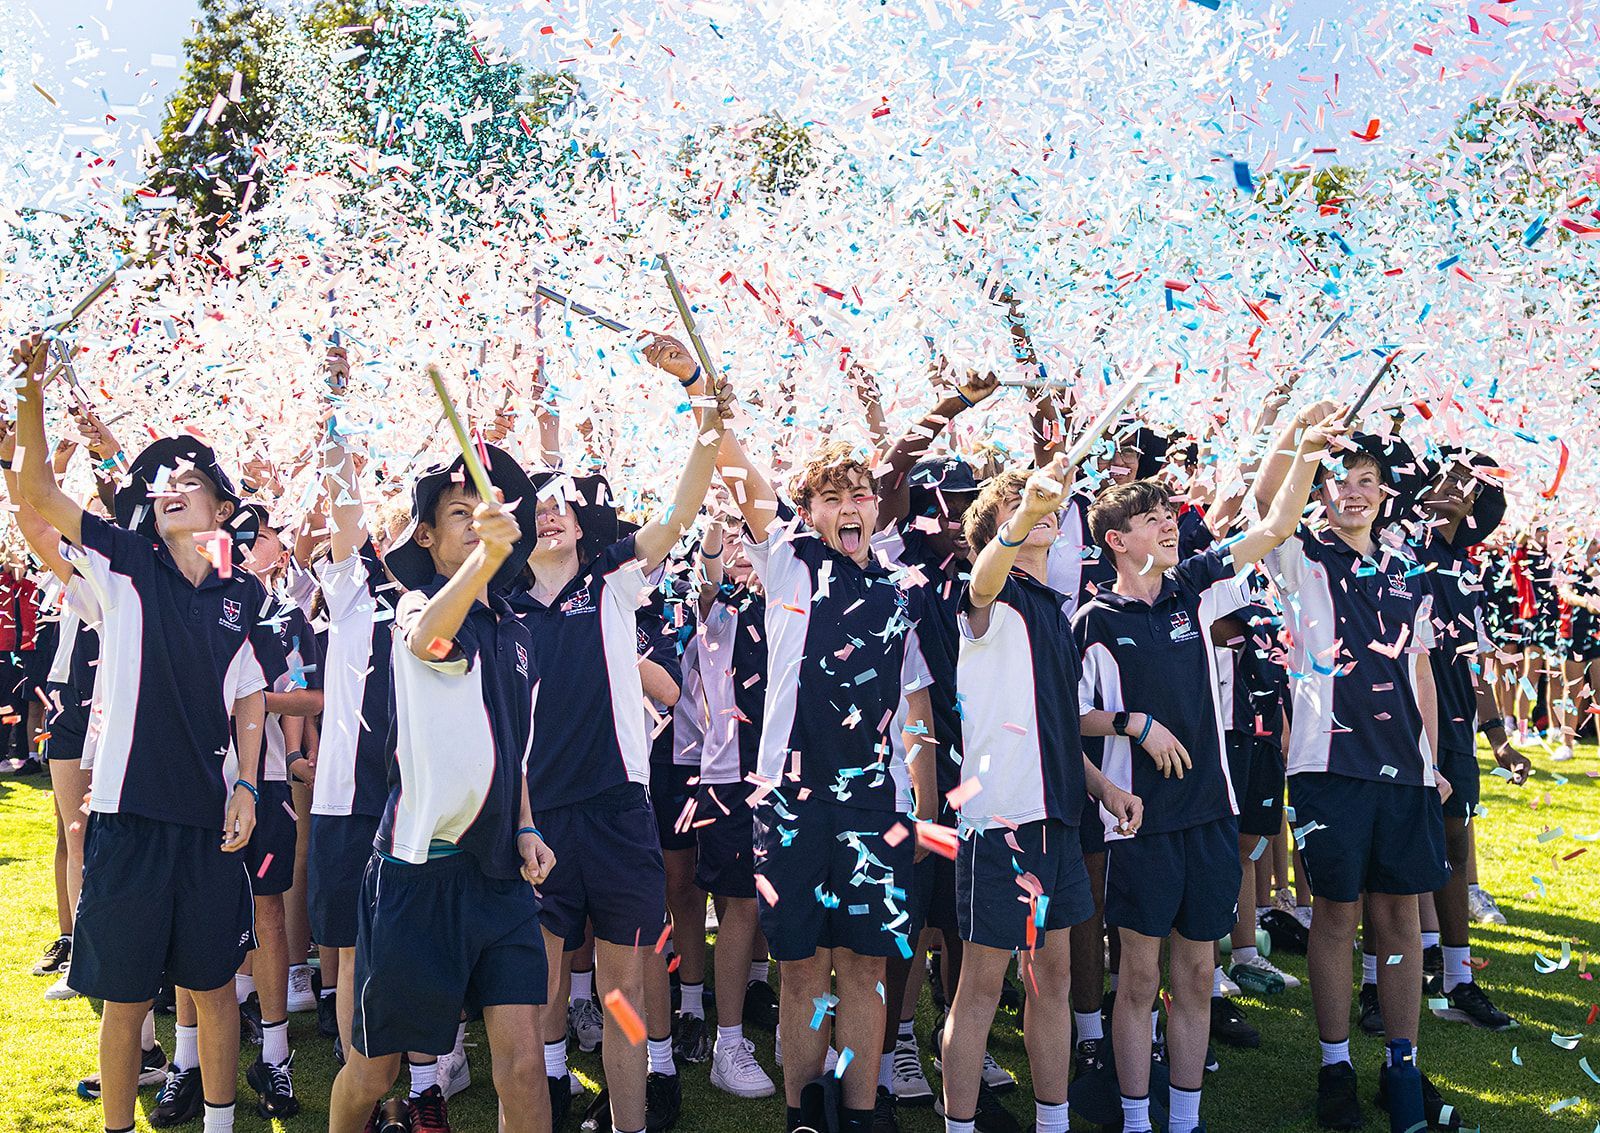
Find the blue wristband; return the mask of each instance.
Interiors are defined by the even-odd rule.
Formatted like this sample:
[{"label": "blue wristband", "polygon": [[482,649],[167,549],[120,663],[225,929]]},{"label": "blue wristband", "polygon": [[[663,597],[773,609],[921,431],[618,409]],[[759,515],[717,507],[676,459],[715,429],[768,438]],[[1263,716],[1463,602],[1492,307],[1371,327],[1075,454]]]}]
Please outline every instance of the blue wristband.
[{"label": "blue wristband", "polygon": [[1153,724],[1153,716],[1146,712],[1146,720],[1140,734],[1137,738],[1135,742],[1142,745],[1149,733]]},{"label": "blue wristband", "polygon": [[1005,539],[1000,529],[996,529],[996,539],[1002,546],[1007,548],[1012,549],[1022,546],[1026,541],[1026,534],[1023,539],[1016,542],[1011,542]]},{"label": "blue wristband", "polygon": [[242,787],[248,791],[258,804],[260,800],[259,792],[256,786],[242,779],[237,781],[234,785],[235,790]]},{"label": "blue wristband", "polygon": [[976,408],[976,403],[970,400],[958,387],[955,392],[960,401],[968,408]]},{"label": "blue wristband", "polygon": [[692,386],[702,375],[702,370],[701,366],[697,364],[693,373],[687,380],[679,379],[682,386],[686,389]]},{"label": "blue wristband", "polygon": [[524,834],[532,834],[542,840],[542,836],[537,828],[532,826],[525,826],[517,830],[515,837],[519,838]]}]

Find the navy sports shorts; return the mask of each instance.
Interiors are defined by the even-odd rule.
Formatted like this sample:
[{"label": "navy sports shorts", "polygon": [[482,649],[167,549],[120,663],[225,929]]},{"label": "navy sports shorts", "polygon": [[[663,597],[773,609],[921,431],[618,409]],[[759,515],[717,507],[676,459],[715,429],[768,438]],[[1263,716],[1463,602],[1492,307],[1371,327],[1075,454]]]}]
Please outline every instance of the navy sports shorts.
[{"label": "navy sports shorts", "polygon": [[69,986],[87,997],[132,1004],[155,998],[166,981],[194,991],[210,991],[228,984],[248,951],[255,947],[253,909],[245,852],[223,853],[221,830],[175,824],[132,815],[96,813],[91,816],[86,834],[83,888],[77,912]]},{"label": "navy sports shorts", "polygon": [[702,784],[697,788],[693,832],[697,840],[695,883],[707,893],[728,898],[752,898],[756,896],[753,865],[755,819],[747,800],[753,788],[748,783]]},{"label": "navy sports shorts", "polygon": [[286,893],[293,885],[296,858],[297,822],[290,785],[286,782],[264,781],[258,787],[260,798],[256,808],[256,825],[250,841],[243,852],[246,857],[253,896],[268,896]]},{"label": "navy sports shorts", "polygon": [[1480,767],[1476,753],[1441,748],[1438,769],[1451,784],[1452,794],[1443,804],[1443,815],[1464,819],[1470,818],[1475,812],[1481,797]]},{"label": "navy sports shorts", "polygon": [[352,815],[312,815],[308,852],[308,871],[307,900],[312,938],[319,945],[336,948],[352,948],[356,946],[358,914],[366,865],[372,856],[380,816]]},{"label": "navy sports shorts", "polygon": [[685,820],[685,811],[690,800],[696,797],[696,790],[689,780],[698,780],[699,766],[693,766],[651,762],[649,794],[655,817],[660,848],[664,851],[695,849],[697,842],[695,832]]},{"label": "navy sports shorts", "polygon": [[1285,781],[1284,763],[1275,737],[1259,737],[1247,732],[1229,731],[1226,735],[1229,772],[1239,809],[1238,824],[1241,835],[1272,837],[1282,829]]},{"label": "navy sports shorts", "polygon": [[1441,801],[1435,787],[1358,779],[1325,772],[1306,772],[1289,776],[1290,801],[1295,811],[1294,826],[1313,895],[1329,900],[1353,902],[1364,892],[1404,895],[1436,892],[1448,881]]},{"label": "navy sports shorts", "polygon": [[539,889],[543,925],[571,951],[583,944],[586,920],[593,923],[595,938],[612,943],[653,948],[666,922],[664,862],[657,838],[656,820],[644,786],[626,782],[583,802],[535,813],[535,824],[558,861]]},{"label": "navy sports shorts", "polygon": [[1164,938],[1174,931],[1192,941],[1217,941],[1231,932],[1236,916],[1242,872],[1239,856],[1237,820],[1232,816],[1170,833],[1140,833],[1131,839],[1109,840],[1107,849],[1105,923],[1152,937]]},{"label": "navy sports shorts", "polygon": [[[1030,921],[1034,926],[1033,946],[1042,945],[1044,932],[1071,928],[1094,915],[1094,904],[1077,832],[1059,820],[1045,819],[1020,825],[1014,832],[1003,827],[970,834],[960,843],[955,864],[960,939],[993,948],[1013,950],[1028,948]],[[1037,881],[1040,892],[1033,892],[1030,882]]]},{"label": "navy sports shorts", "polygon": [[[896,813],[845,806],[815,797],[793,804],[768,795],[756,810],[755,869],[778,899],[775,904],[766,892],[758,896],[758,911],[772,958],[781,961],[808,959],[820,949],[843,948],[863,956],[911,955],[909,902],[915,847],[912,819]],[[897,824],[906,835],[892,847],[884,835]]]},{"label": "navy sports shorts", "polygon": [[409,1051],[442,1055],[453,1049],[460,1013],[494,1006],[544,1003],[547,997],[547,965],[539,922],[539,902],[531,886],[522,878],[494,879],[485,876],[472,854],[461,852],[419,864],[403,863],[372,853],[362,886],[355,957],[355,986],[357,990],[351,1045],[369,1058]]},{"label": "navy sports shorts", "polygon": [[1106,850],[1106,843],[1103,818],[1098,800],[1086,795],[1078,832],[1082,855],[1103,854]]},{"label": "navy sports shorts", "polygon": [[[81,761],[89,720],[88,707],[79,703],[81,697],[77,690],[67,685],[53,682],[46,685],[46,696],[51,706],[45,716],[45,729],[48,734],[45,751],[47,759]],[[62,706],[59,712],[54,707],[58,703]]]}]

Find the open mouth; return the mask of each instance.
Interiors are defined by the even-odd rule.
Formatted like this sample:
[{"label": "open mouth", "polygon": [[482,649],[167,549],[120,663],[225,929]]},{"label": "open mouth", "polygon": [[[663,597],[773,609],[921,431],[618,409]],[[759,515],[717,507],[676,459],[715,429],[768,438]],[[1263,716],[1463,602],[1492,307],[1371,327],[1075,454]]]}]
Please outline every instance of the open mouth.
[{"label": "open mouth", "polygon": [[180,497],[169,500],[162,506],[161,511],[163,515],[172,515],[186,510],[186,501]]},{"label": "open mouth", "polygon": [[842,524],[838,529],[838,537],[841,551],[847,555],[853,556],[859,551],[863,542],[863,528],[858,524]]},{"label": "open mouth", "polygon": [[1159,541],[1159,545],[1162,549],[1174,551],[1178,548],[1178,541],[1175,536],[1170,538],[1164,538]]}]

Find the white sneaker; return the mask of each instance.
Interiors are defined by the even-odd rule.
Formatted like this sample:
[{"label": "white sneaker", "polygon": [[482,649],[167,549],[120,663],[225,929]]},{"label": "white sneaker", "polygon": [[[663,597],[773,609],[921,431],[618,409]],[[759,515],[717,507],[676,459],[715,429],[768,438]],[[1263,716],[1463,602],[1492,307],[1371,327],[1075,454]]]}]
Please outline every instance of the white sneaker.
[{"label": "white sneaker", "polygon": [[1242,986],[1249,987],[1254,994],[1271,994],[1278,990],[1291,990],[1301,986],[1301,982],[1294,976],[1280,969],[1264,956],[1258,954],[1249,961],[1234,964],[1229,975]]},{"label": "white sneaker", "polygon": [[1295,905],[1292,910],[1292,914],[1302,925],[1309,933],[1312,922],[1312,906],[1308,905]]},{"label": "white sneaker", "polygon": [[46,990],[45,995],[46,1000],[60,1001],[78,997],[80,993],[69,986],[67,973],[63,971],[62,975]]},{"label": "white sneaker", "polygon": [[986,1050],[982,1072],[982,1083],[992,1091],[999,1093],[1013,1089],[1017,1086],[1016,1079],[1010,1073],[998,1065]]},{"label": "white sneaker", "polygon": [[1551,758],[1552,762],[1565,762],[1570,761],[1576,756],[1573,747],[1569,744],[1564,744],[1552,753]]},{"label": "white sneaker", "polygon": [[735,1043],[729,1044],[717,1043],[713,1052],[710,1081],[713,1086],[736,1097],[753,1099],[769,1097],[776,1091],[773,1081],[759,1065],[754,1054],[754,1045],[749,1039],[742,1039]]},{"label": "white sneaker", "polygon": [[288,977],[287,1010],[291,1013],[300,1013],[316,1010],[317,1004],[311,966],[302,964],[290,966]]},{"label": "white sneaker", "polygon": [[585,998],[569,1004],[568,1012],[569,1026],[577,1042],[579,1050],[585,1053],[591,1053],[600,1046],[603,1040],[603,1017],[597,1003],[591,998]]},{"label": "white sneaker", "polygon": [[1241,989],[1238,984],[1234,982],[1230,976],[1224,971],[1219,984],[1220,995],[1224,997],[1232,997],[1238,995]]},{"label": "white sneaker", "polygon": [[469,1087],[471,1083],[470,1067],[464,1046],[458,1046],[449,1053],[438,1058],[437,1069],[437,1082],[444,1097],[448,1099]]},{"label": "white sneaker", "polygon": [[899,1037],[896,1042],[892,1058],[892,1076],[890,1089],[897,1101],[909,1104],[926,1104],[932,1100],[933,1092],[920,1062],[920,1052],[915,1038]]},{"label": "white sneaker", "polygon": [[1486,924],[1506,925],[1507,921],[1504,915],[1499,909],[1493,897],[1484,889],[1469,890],[1469,911],[1476,922]]}]

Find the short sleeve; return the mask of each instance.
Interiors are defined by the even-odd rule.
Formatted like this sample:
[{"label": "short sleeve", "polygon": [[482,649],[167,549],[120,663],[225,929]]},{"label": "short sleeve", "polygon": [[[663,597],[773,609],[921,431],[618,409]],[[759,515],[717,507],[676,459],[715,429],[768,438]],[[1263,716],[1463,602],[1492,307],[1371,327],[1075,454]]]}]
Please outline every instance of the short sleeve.
[{"label": "short sleeve", "polygon": [[257,617],[248,634],[250,648],[260,672],[261,684],[254,688],[250,687],[255,682],[248,673],[237,691],[236,696],[245,696],[257,691],[278,689],[289,668],[283,636],[279,629],[280,625],[287,627],[288,614],[279,608],[276,603],[258,595],[255,601],[256,610],[266,607],[265,612]]},{"label": "short sleeve", "polygon": [[394,655],[397,664],[409,661],[447,675],[464,675],[469,672],[476,655],[470,639],[464,640],[465,635],[459,635],[455,641],[449,643],[451,648],[442,658],[426,660],[417,656],[410,648],[410,637],[431,597],[426,591],[408,591],[397,605],[395,619],[397,630]]},{"label": "short sleeve", "polygon": [[1249,572],[1237,573],[1231,557],[1226,549],[1213,547],[1193,555],[1179,563],[1173,570],[1181,583],[1199,598],[1203,614],[1208,622],[1250,604],[1252,600]]},{"label": "short sleeve", "polygon": [[316,565],[316,569],[330,621],[341,621],[347,619],[362,601],[369,596],[369,574],[364,553],[355,553],[340,561],[327,560]]},{"label": "short sleeve", "polygon": [[962,647],[982,647],[995,643],[1000,637],[1002,623],[1012,617],[1019,616],[1007,599],[1012,598],[1011,592],[1017,585],[1014,580],[1008,577],[989,609],[989,623],[986,632],[981,635],[974,632],[969,617],[971,609],[969,588],[963,584],[957,616],[958,627],[962,638]]},{"label": "short sleeve", "polygon": [[1305,527],[1301,526],[1292,536],[1267,554],[1264,561],[1278,587],[1286,594],[1298,592],[1306,575],[1308,560],[1306,549],[1306,540],[1311,537]]},{"label": "short sleeve", "polygon": [[901,679],[902,695],[930,687],[934,683],[931,672],[926,662],[916,629],[907,632]]},{"label": "short sleeve", "polygon": [[304,615],[297,614],[294,620],[293,634],[297,652],[300,658],[300,671],[290,673],[297,686],[320,691],[325,685],[322,670],[322,652],[316,635]]},{"label": "short sleeve", "polygon": [[1437,646],[1438,638],[1433,619],[1434,600],[1431,594],[1423,594],[1417,601],[1412,627],[1414,643],[1421,648],[1431,650]]},{"label": "short sleeve", "polygon": [[589,568],[591,577],[602,585],[604,600],[612,603],[620,610],[631,613],[637,610],[645,600],[648,583],[643,560],[638,556],[634,536],[630,534],[602,551]]},{"label": "short sleeve", "polygon": [[745,550],[754,570],[766,589],[771,602],[784,602],[801,595],[797,592],[803,589],[805,599],[809,601],[811,585],[810,569],[800,557],[799,540],[816,538],[802,527],[774,524],[769,530],[767,539],[758,543],[753,541],[745,544]]},{"label": "short sleeve", "polygon": [[108,612],[115,609],[126,588],[111,585],[113,574],[136,579],[144,575],[155,563],[155,545],[147,538],[117,526],[100,517],[86,513],[82,517],[81,542],[77,551],[67,555],[74,567],[87,582],[102,610]]}]

